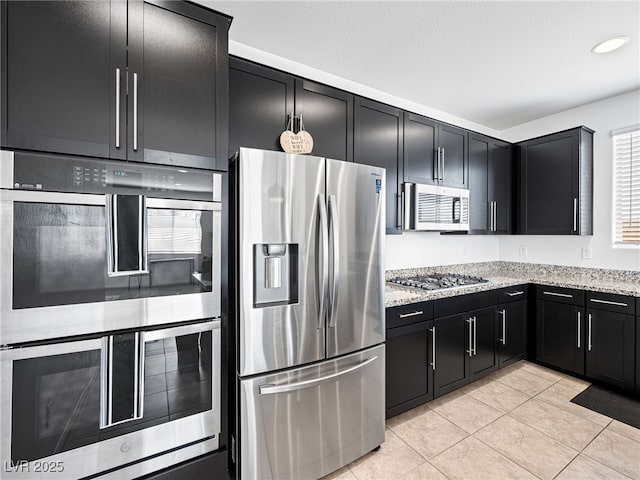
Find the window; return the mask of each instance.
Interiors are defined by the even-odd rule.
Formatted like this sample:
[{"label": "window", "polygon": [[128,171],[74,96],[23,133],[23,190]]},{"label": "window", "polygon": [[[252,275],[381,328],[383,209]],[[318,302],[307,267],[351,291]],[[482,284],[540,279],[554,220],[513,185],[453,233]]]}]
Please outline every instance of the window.
[{"label": "window", "polygon": [[640,246],[640,125],[621,132],[614,132],[613,138],[614,152],[614,225],[613,239],[614,244],[624,246],[628,245]]}]

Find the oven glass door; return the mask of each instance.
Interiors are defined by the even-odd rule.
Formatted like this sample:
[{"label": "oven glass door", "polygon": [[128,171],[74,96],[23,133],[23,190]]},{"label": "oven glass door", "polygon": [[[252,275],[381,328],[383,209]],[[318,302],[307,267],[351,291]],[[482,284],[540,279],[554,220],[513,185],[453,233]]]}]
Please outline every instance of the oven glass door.
[{"label": "oven glass door", "polygon": [[[0,352],[3,409],[0,418],[2,456],[11,467],[48,458],[62,461],[68,475],[85,475],[116,467],[196,441],[217,436],[220,428],[219,413],[220,338],[219,321],[159,330],[118,334],[95,339],[17,349]],[[139,340],[138,348],[130,348],[134,337]]]},{"label": "oven glass door", "polygon": [[[214,234],[219,234],[219,211],[213,211],[214,203],[155,199],[132,196],[119,196],[119,214],[114,219],[105,205],[105,196],[83,196],[78,203],[14,201],[12,211],[12,309],[17,310],[30,308],[211,292],[213,266],[218,260],[214,256]],[[98,204],[84,204],[80,202],[87,197],[98,198]],[[57,194],[58,199],[65,199],[65,194]],[[139,215],[136,204],[140,207]]]}]

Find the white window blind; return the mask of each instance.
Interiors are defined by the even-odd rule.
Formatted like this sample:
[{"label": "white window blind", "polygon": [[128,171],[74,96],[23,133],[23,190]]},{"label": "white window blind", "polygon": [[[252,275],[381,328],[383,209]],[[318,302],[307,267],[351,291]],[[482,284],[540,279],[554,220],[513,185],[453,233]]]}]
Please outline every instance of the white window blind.
[{"label": "white window blind", "polygon": [[160,253],[165,254],[201,254],[202,244],[202,230],[200,221],[201,211],[182,210],[147,209],[148,250],[150,254]]},{"label": "white window blind", "polygon": [[614,230],[614,243],[622,245],[640,245],[640,129],[624,133],[613,135],[614,153],[614,219],[615,223]]}]

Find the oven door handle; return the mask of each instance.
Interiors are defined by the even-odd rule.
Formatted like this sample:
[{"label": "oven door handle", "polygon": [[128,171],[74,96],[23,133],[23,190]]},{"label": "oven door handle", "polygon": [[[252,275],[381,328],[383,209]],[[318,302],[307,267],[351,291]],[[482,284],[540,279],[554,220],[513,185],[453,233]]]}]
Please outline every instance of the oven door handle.
[{"label": "oven door handle", "polygon": [[[145,197],[141,195],[133,196],[125,196],[117,194],[107,195],[106,202],[107,232],[107,257],[108,268],[107,272],[109,277],[139,275],[148,273],[147,239],[146,204]],[[121,269],[120,264],[120,255],[123,245],[121,245],[120,228],[126,224],[121,225],[119,220],[120,216],[120,204],[123,200],[123,197],[128,197],[129,201],[132,197],[137,197],[137,204],[135,207],[137,211],[135,225],[137,229],[135,233],[135,239],[132,243],[132,235],[126,235],[122,237],[129,241],[128,248],[136,251],[137,255],[135,265],[131,265],[125,269]],[[130,228],[129,222],[127,222],[125,227]]]},{"label": "oven door handle", "polygon": [[28,202],[37,203],[65,204],[74,205],[105,206],[106,199],[106,195],[98,194],[65,193],[55,192],[47,192],[35,190],[0,190],[0,201]]}]

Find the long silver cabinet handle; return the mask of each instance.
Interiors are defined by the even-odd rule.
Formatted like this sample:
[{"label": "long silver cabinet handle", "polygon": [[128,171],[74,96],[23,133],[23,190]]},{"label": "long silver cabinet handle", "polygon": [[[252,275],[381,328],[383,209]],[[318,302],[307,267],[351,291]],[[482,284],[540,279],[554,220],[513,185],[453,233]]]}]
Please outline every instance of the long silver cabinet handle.
[{"label": "long silver cabinet handle", "polygon": [[329,269],[328,252],[329,246],[327,213],[326,208],[325,195],[319,194],[317,205],[319,214],[320,224],[318,230],[318,242],[316,246],[316,260],[319,256],[320,243],[322,246],[322,263],[316,261],[317,268],[321,271],[320,291],[318,293],[318,315],[317,328],[321,329],[323,326],[327,308],[326,301],[329,279]]},{"label": "long silver cabinet handle", "polygon": [[577,232],[578,215],[577,202],[577,198],[573,197],[573,211],[574,215],[573,220],[573,232]]},{"label": "long silver cabinet handle", "polygon": [[590,299],[591,302],[603,304],[619,306],[628,307],[628,304],[623,302],[619,302],[611,301],[596,299]]},{"label": "long silver cabinet handle", "polygon": [[587,346],[589,351],[593,350],[592,349],[592,314],[588,314],[588,326],[587,324],[588,331],[587,329],[588,342]]},{"label": "long silver cabinet handle", "polygon": [[439,181],[440,179],[440,173],[439,175],[440,167],[440,147],[437,147],[436,155],[436,159],[434,163],[434,180]]},{"label": "long silver cabinet handle", "polygon": [[339,270],[340,262],[339,239],[339,232],[337,218],[337,208],[335,195],[329,195],[328,199],[329,221],[331,236],[333,241],[332,244],[333,271],[333,284],[329,307],[329,327],[336,327],[336,317],[339,289]]},{"label": "long silver cabinet handle", "polygon": [[416,316],[421,315],[425,312],[422,311],[417,311],[413,312],[402,314],[399,315],[399,318],[404,318]]},{"label": "long silver cabinet handle", "polygon": [[430,331],[432,334],[432,359],[431,366],[434,371],[436,370],[436,327],[434,326]]},{"label": "long silver cabinet handle", "polygon": [[353,372],[357,371],[370,365],[378,359],[377,355],[376,355],[358,364],[352,366],[340,371],[318,378],[287,384],[279,385],[267,384],[259,386],[259,395],[265,395],[283,393],[296,391],[317,386]]},{"label": "long silver cabinet handle", "polygon": [[477,318],[475,315],[473,318],[473,352],[474,356],[477,355]]},{"label": "long silver cabinet handle", "polygon": [[133,150],[136,151],[138,150],[138,143],[137,139],[138,133],[138,77],[137,73],[133,73]]},{"label": "long silver cabinet handle", "polygon": [[503,346],[506,345],[506,309],[503,309],[499,311],[499,312],[502,318],[502,338],[499,339]]},{"label": "long silver cabinet handle", "polygon": [[497,231],[497,201],[494,201],[494,218],[493,222],[494,226],[493,232]]},{"label": "long silver cabinet handle", "polygon": [[445,160],[445,151],[444,147],[441,147],[441,161],[440,180],[443,181],[444,181]]},{"label": "long silver cabinet handle", "polygon": [[577,348],[580,349],[581,347],[581,313],[579,310],[577,313]]},{"label": "long silver cabinet handle", "polygon": [[555,292],[543,291],[543,294],[548,295],[566,298],[573,298],[573,295],[569,294],[557,293]]},{"label": "long silver cabinet handle", "polygon": [[524,291],[516,291],[514,292],[506,292],[507,295],[511,297],[518,296],[524,294]]},{"label": "long silver cabinet handle", "polygon": [[397,215],[396,228],[404,229],[404,208],[405,196],[404,191],[401,191],[400,195],[397,195],[398,201],[397,211]]},{"label": "long silver cabinet handle", "polygon": [[120,149],[120,89],[121,91],[120,83],[120,68],[115,68],[115,83],[116,81],[115,90],[115,147]]},{"label": "long silver cabinet handle", "polygon": [[467,352],[470,358],[471,357],[473,356],[473,317],[471,317],[465,320],[466,322],[469,326],[469,349],[465,351]]}]

